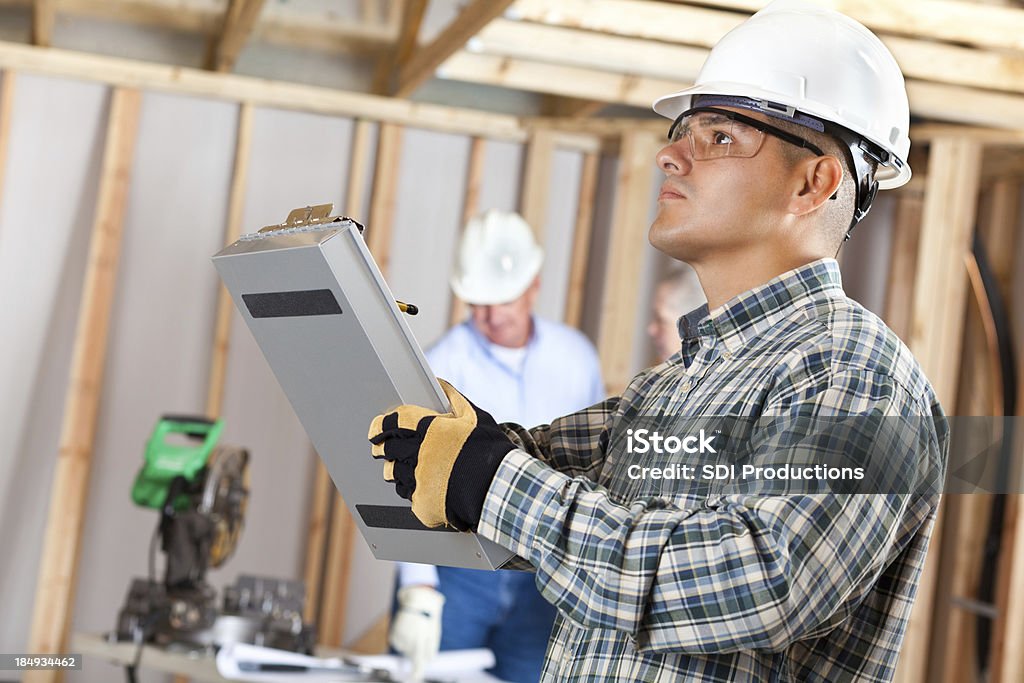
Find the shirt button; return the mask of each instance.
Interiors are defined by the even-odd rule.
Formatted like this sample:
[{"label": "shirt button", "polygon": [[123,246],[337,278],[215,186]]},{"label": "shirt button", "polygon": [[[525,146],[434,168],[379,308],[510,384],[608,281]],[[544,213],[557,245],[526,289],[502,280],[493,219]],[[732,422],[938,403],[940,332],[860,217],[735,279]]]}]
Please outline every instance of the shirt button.
[{"label": "shirt button", "polygon": [[690,381],[685,381],[682,385],[681,387],[684,392],[688,392],[692,386]]},{"label": "shirt button", "polygon": [[724,359],[728,360],[732,358],[732,354],[730,351],[726,350],[727,351],[723,351],[722,356]]}]

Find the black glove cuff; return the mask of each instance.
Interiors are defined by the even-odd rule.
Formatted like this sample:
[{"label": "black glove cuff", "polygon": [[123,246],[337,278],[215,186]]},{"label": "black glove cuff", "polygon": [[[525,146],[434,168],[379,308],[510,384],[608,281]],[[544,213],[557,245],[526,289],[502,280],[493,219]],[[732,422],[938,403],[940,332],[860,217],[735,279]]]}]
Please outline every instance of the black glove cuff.
[{"label": "black glove cuff", "polygon": [[506,438],[493,440],[487,448],[475,449],[470,453],[462,453],[453,464],[446,496],[446,515],[450,524],[461,531],[472,530],[478,526],[487,492],[504,457],[515,448],[514,444]]}]

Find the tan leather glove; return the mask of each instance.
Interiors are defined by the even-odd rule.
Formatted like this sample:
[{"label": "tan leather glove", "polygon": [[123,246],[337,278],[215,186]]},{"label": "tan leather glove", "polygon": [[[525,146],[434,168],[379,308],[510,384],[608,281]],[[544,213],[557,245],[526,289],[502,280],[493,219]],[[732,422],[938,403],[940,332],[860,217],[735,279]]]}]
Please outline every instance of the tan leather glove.
[{"label": "tan leather glove", "polygon": [[446,381],[439,381],[452,407],[451,413],[440,414],[419,406],[404,405],[389,414],[375,416],[368,433],[373,457],[384,459],[384,479],[395,483],[398,495],[412,501],[412,511],[425,526],[434,527],[446,524],[461,530],[474,529],[479,522],[484,498],[501,461],[515,446],[498,426],[491,415],[475,406]]}]

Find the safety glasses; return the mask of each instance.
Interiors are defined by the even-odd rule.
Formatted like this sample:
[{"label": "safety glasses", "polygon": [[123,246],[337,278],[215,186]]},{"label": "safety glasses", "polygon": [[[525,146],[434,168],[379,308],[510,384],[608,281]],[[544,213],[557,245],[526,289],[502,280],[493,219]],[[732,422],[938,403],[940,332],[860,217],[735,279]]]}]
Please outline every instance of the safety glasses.
[{"label": "safety glasses", "polygon": [[810,150],[817,156],[825,156],[819,147],[800,137],[756,119],[732,111],[709,107],[695,107],[683,112],[673,123],[669,131],[668,138],[671,143],[679,142],[684,136],[689,139],[693,159],[698,161],[726,157],[740,157],[747,158],[755,156],[763,144],[765,134],[771,135],[793,145]]}]

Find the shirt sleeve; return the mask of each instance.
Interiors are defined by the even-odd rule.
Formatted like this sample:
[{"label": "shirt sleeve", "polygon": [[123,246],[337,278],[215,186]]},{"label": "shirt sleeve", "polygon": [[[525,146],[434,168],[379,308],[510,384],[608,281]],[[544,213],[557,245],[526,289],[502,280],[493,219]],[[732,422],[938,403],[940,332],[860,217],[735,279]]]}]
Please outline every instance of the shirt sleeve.
[{"label": "shirt sleeve", "polygon": [[[703,505],[681,510],[662,498],[637,499],[622,505],[612,500],[606,490],[580,478],[571,478],[515,450],[503,462],[487,495],[478,532],[529,560],[536,568],[538,588],[567,618],[583,628],[616,630],[630,634],[639,650],[693,653],[717,653],[755,649],[780,650],[798,640],[826,632],[848,615],[869,590],[882,569],[934,518],[938,492],[894,490],[876,495],[813,493],[777,495],[737,492],[708,496]],[[910,477],[923,466],[931,472],[940,460],[940,447],[930,420],[901,417],[915,400],[889,381],[871,413],[893,417],[890,430],[857,432],[876,439],[866,447],[907,454],[898,470]],[[845,404],[842,394],[864,385],[864,376],[852,376],[808,400],[787,403],[808,415],[822,412],[821,407]],[[809,428],[796,440],[791,429],[781,433],[804,450],[831,449],[817,455],[846,451],[846,446]],[[774,438],[761,439],[751,462],[773,455]],[[914,458],[905,450],[886,450],[905,446],[904,440],[928,451]]]},{"label": "shirt sleeve", "polygon": [[595,480],[603,463],[607,440],[607,426],[618,405],[619,397],[612,397],[581,411],[556,419],[551,423],[528,429],[513,423],[502,423],[502,429],[520,451],[547,464],[551,468],[565,474]]}]

